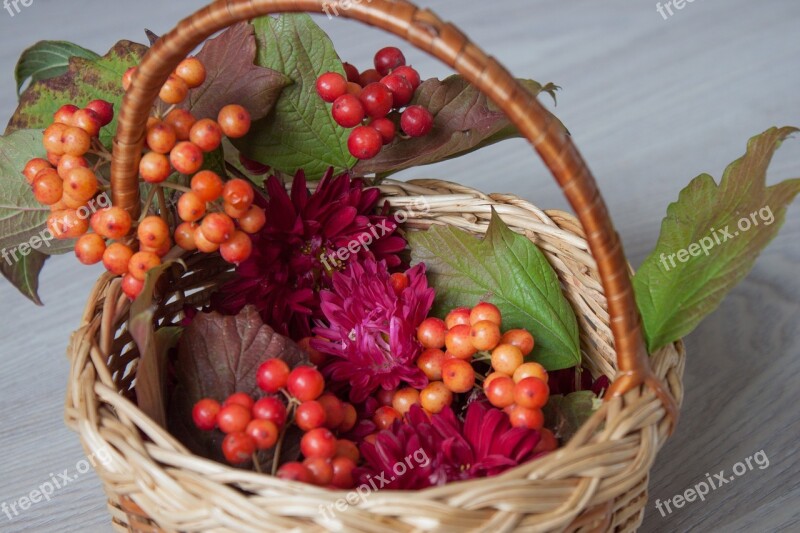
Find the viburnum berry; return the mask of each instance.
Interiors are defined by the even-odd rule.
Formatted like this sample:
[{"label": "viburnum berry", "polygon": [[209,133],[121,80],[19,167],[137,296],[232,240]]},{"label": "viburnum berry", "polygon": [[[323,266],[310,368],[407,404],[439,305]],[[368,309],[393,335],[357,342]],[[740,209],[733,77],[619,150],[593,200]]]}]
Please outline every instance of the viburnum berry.
[{"label": "viburnum berry", "polygon": [[347,94],[352,94],[353,96],[360,97],[361,94],[363,90],[362,86],[356,83],[351,82],[347,82]]},{"label": "viburnum berry", "polygon": [[514,382],[511,378],[503,376],[499,376],[484,386],[484,391],[490,403],[494,406],[502,409],[514,403],[514,394],[515,386]]},{"label": "viburnum berry", "polygon": [[483,383],[483,387],[485,391],[489,386],[492,381],[501,377],[510,377],[510,376],[501,372],[494,371],[487,376]]},{"label": "viburnum berry", "polygon": [[522,427],[530,429],[541,430],[544,424],[544,415],[540,409],[532,409],[517,405],[512,405],[508,411],[509,420],[513,428],[514,427]]},{"label": "viburnum berry", "polygon": [[274,396],[266,396],[256,401],[251,408],[253,418],[258,419],[268,420],[281,427],[285,424],[287,417],[287,409],[283,402],[278,398]]},{"label": "viburnum berry", "polygon": [[446,387],[453,392],[458,393],[462,393],[470,391],[475,383],[475,372],[470,363],[464,360],[454,358],[445,360],[442,367],[442,380]]},{"label": "viburnum berry", "polygon": [[456,326],[461,324],[470,325],[470,308],[464,307],[460,307],[452,310],[445,316],[445,325],[447,329],[451,329]]},{"label": "viburnum berry", "polygon": [[188,111],[183,109],[175,109],[168,113],[164,120],[167,124],[171,125],[175,131],[178,141],[185,141],[189,139],[191,129],[196,121],[195,117]]},{"label": "viburnum berry", "polygon": [[403,76],[392,74],[384,77],[379,81],[388,88],[392,92],[393,98],[393,104],[395,108],[402,108],[409,104],[413,98],[414,94],[414,89],[410,82]]},{"label": "viburnum berry", "polygon": [[433,129],[434,118],[432,114],[424,107],[417,105],[412,105],[404,110],[401,117],[401,128],[409,137],[421,137],[426,135]]},{"label": "viburnum berry", "polygon": [[64,148],[63,135],[69,126],[59,123],[55,123],[46,128],[43,133],[43,146],[47,152],[57,155],[62,155],[64,152]]},{"label": "viburnum berry", "polygon": [[245,210],[249,209],[253,202],[255,197],[255,193],[251,184],[243,179],[238,178],[226,182],[224,186],[222,196],[225,203],[229,204],[238,209]]},{"label": "viburnum berry", "polygon": [[172,248],[172,241],[168,236],[167,240],[158,247],[154,247],[143,245],[140,247],[140,251],[150,252],[154,253],[161,258],[165,257]]},{"label": "viburnum berry", "polygon": [[513,329],[505,332],[501,339],[501,343],[511,344],[517,346],[522,352],[524,356],[529,355],[533,350],[535,342],[533,337],[526,329]]},{"label": "viburnum berry", "polygon": [[190,141],[196,145],[204,152],[210,152],[215,150],[220,146],[222,139],[222,130],[218,124],[213,120],[209,119],[200,119],[192,127],[190,131]]},{"label": "viburnum berry", "polygon": [[553,432],[546,428],[539,428],[540,435],[540,439],[535,448],[534,449],[534,453],[548,452],[556,450],[558,447],[558,440],[553,433]]},{"label": "viburnum berry", "polygon": [[391,406],[396,389],[388,389],[380,388],[375,394],[375,398],[377,399],[379,406]]},{"label": "viburnum berry", "polygon": [[97,192],[99,188],[99,183],[95,174],[91,169],[84,167],[78,167],[72,169],[65,173],[63,184],[64,194],[70,196],[79,203],[83,204],[93,197]]},{"label": "viburnum berry", "polygon": [[65,104],[60,107],[53,115],[53,123],[60,123],[66,125],[71,125],[71,121],[72,117],[80,108],[74,105],[70,104]]},{"label": "viburnum berry", "polygon": [[337,124],[345,128],[351,128],[356,126],[364,120],[365,116],[365,110],[359,98],[351,94],[345,94],[340,96],[333,102],[332,111],[332,115]]},{"label": "viburnum berry", "polygon": [[95,232],[108,239],[121,239],[129,233],[132,225],[132,220],[129,213],[120,207],[116,206],[112,206],[98,211],[97,225],[93,227]]},{"label": "viburnum berry", "polygon": [[51,168],[42,169],[34,180],[32,184],[33,195],[39,203],[46,205],[51,205],[56,203],[62,198],[63,192],[63,181],[55,169]]},{"label": "viburnum berry", "polygon": [[340,457],[334,457],[331,462],[333,469],[333,478],[330,485],[342,489],[350,489],[354,487],[355,483],[353,473],[356,467],[356,463],[351,458],[342,456]]},{"label": "viburnum berry", "polygon": [[313,476],[306,466],[299,462],[288,462],[281,465],[276,474],[276,477],[284,480],[295,481],[306,483],[313,483]]},{"label": "viburnum berry", "polygon": [[392,406],[380,406],[375,412],[373,416],[373,421],[379,430],[389,429],[395,420],[402,420],[402,414]]},{"label": "viburnum berry", "polygon": [[245,433],[254,439],[257,449],[262,450],[266,450],[274,447],[278,440],[279,434],[279,429],[272,421],[260,419],[256,419],[249,422],[246,428]]},{"label": "viburnum berry", "polygon": [[409,285],[409,280],[408,276],[404,273],[393,273],[390,277],[390,282],[392,286],[394,293],[399,296]]},{"label": "viburnum berry", "polygon": [[206,206],[204,201],[195,192],[186,192],[181,195],[177,205],[179,218],[186,222],[195,222],[203,217],[206,212]]},{"label": "viburnum berry", "polygon": [[471,327],[463,324],[454,326],[447,331],[445,338],[445,344],[448,354],[455,358],[467,360],[471,358],[477,351],[471,340]]},{"label": "viburnum berry", "polygon": [[298,366],[291,371],[287,380],[287,386],[291,395],[301,401],[316,400],[323,392],[325,383],[322,375],[317,369],[306,366]]},{"label": "viburnum berry", "polygon": [[134,300],[137,298],[144,288],[144,281],[138,280],[129,274],[125,274],[122,279],[121,288],[126,295],[129,299]]},{"label": "viburnum berry", "polygon": [[174,234],[174,239],[176,244],[183,249],[188,251],[197,250],[197,245],[195,241],[195,234],[200,226],[193,222],[183,222],[176,227]]},{"label": "viburnum berry", "polygon": [[107,101],[101,99],[97,99],[88,103],[84,108],[94,112],[99,119],[102,127],[112,123],[114,115],[113,104]]},{"label": "viburnum berry", "polygon": [[235,104],[225,106],[221,109],[218,115],[217,121],[224,134],[230,138],[240,138],[247,134],[251,125],[251,118],[250,114],[243,106]]},{"label": "viburnum berry", "polygon": [[138,280],[145,280],[147,272],[161,264],[161,260],[159,256],[153,252],[139,251],[132,256],[129,262],[128,269],[128,273]]},{"label": "viburnum berry", "polygon": [[392,120],[385,118],[379,118],[371,121],[369,125],[379,132],[383,140],[383,145],[390,144],[394,139],[396,135],[396,126]]},{"label": "viburnum berry", "polygon": [[[80,209],[86,205],[86,200],[73,197],[67,190],[64,190],[64,193],[61,199],[58,203],[53,205],[63,205],[67,209]],[[51,211],[55,209],[51,206]]]},{"label": "viburnum berry", "polygon": [[202,62],[198,59],[194,57],[190,57],[183,60],[175,69],[174,74],[183,80],[190,89],[196,88],[200,86],[205,82],[207,74],[206,69]]},{"label": "viburnum berry", "polygon": [[75,245],[75,255],[80,262],[85,265],[92,265],[98,263],[102,260],[106,247],[105,240],[97,234],[92,233],[84,235],[78,239]]},{"label": "viburnum berry", "polygon": [[223,208],[224,212],[234,219],[238,219],[244,216],[247,212],[249,208],[238,208],[230,204],[231,203],[223,202]]},{"label": "viburnum berry", "polygon": [[513,380],[517,383],[526,378],[531,377],[535,377],[540,379],[546,383],[548,382],[549,378],[547,371],[541,364],[534,362],[529,362],[523,364],[514,371],[513,376]]},{"label": "viburnum berry", "polygon": [[367,116],[374,118],[383,118],[387,116],[393,107],[393,94],[386,86],[381,83],[372,83],[363,88],[359,98],[362,105]]},{"label": "viburnum berry", "polygon": [[380,82],[383,76],[375,69],[370,69],[363,71],[360,75],[359,84],[363,87],[376,82]]},{"label": "viburnum berry", "polygon": [[383,144],[383,138],[377,130],[370,126],[359,126],[352,130],[348,138],[348,148],[350,153],[355,157],[362,160],[370,159],[378,155]]},{"label": "viburnum berry", "polygon": [[64,154],[60,160],[57,167],[58,173],[62,178],[66,178],[68,172],[76,168],[89,168],[89,164],[85,158],[81,156],[73,156]]},{"label": "viburnum berry", "polygon": [[407,79],[415,91],[417,90],[421,83],[421,79],[419,74],[417,70],[409,66],[403,65],[393,70],[392,74],[401,76]]},{"label": "viburnum berry", "polygon": [[219,250],[221,255],[224,260],[232,264],[237,265],[247,260],[252,255],[252,241],[249,235],[241,231],[236,230],[227,241],[221,244]]},{"label": "viburnum berry", "polygon": [[514,391],[514,400],[517,405],[531,409],[537,409],[542,407],[546,404],[549,397],[549,389],[547,383],[536,377],[528,377],[516,383]]},{"label": "viburnum berry", "polygon": [[50,162],[51,166],[56,167],[59,163],[62,156],[51,152],[47,152],[46,155],[46,159]]},{"label": "viburnum berry", "polygon": [[177,142],[177,135],[174,128],[168,123],[159,121],[148,128],[146,140],[148,147],[153,151],[162,154],[168,154],[175,146]]},{"label": "viburnum berry", "polygon": [[194,175],[191,180],[191,188],[204,202],[211,202],[215,201],[221,197],[224,187],[224,183],[220,176],[214,172],[209,170],[202,170]]},{"label": "viburnum berry", "polygon": [[195,173],[201,168],[204,159],[202,150],[198,146],[191,142],[187,141],[181,141],[173,147],[170,153],[170,162],[177,171],[183,174],[190,175]]},{"label": "viburnum berry", "polygon": [[290,373],[289,367],[284,360],[277,358],[271,358],[262,363],[257,370],[256,375],[257,384],[261,390],[270,393],[275,393],[286,386]]},{"label": "viburnum berry", "polygon": [[499,326],[501,325],[501,313],[498,307],[488,302],[481,302],[474,307],[473,307],[470,313],[470,324],[475,324],[478,322],[486,320],[492,322],[493,322]]},{"label": "viburnum berry", "polygon": [[32,184],[37,174],[42,170],[53,167],[48,160],[41,158],[35,158],[33,159],[29,160],[23,170],[23,174],[29,184]]},{"label": "viburnum berry", "polygon": [[228,462],[232,464],[237,465],[245,463],[251,459],[256,450],[256,441],[250,436],[242,431],[227,434],[224,439],[222,445],[223,454]]},{"label": "viburnum berry", "polygon": [[313,429],[323,427],[326,423],[326,412],[324,406],[319,401],[313,400],[302,402],[297,408],[295,412],[295,423],[302,431],[309,431]]},{"label": "viburnum berry", "polygon": [[338,439],[336,445],[336,456],[345,457],[349,458],[353,461],[357,463],[360,458],[360,453],[358,448],[354,442],[350,440],[346,439]]},{"label": "viburnum berry", "polygon": [[89,224],[87,220],[79,215],[75,209],[66,209],[59,211],[53,211],[47,220],[47,227],[56,238],[61,240],[77,238],[86,233],[89,228]]},{"label": "viburnum berry", "polygon": [[447,328],[444,321],[435,317],[429,317],[422,321],[417,329],[417,338],[424,348],[435,348],[439,349],[445,346],[445,340],[447,332]]},{"label": "viburnum berry", "polygon": [[430,348],[423,351],[417,359],[417,365],[429,379],[433,381],[442,379],[442,368],[445,358],[445,354],[442,350],[435,348]]},{"label": "viburnum berry", "polygon": [[509,344],[500,344],[491,352],[491,362],[492,366],[495,370],[512,376],[516,369],[523,364],[524,358],[521,351],[516,346]]},{"label": "viburnum berry", "polygon": [[348,80],[344,78],[341,74],[333,72],[327,72],[318,77],[316,84],[316,89],[319,96],[326,102],[331,103],[341,96],[347,93],[348,85]]},{"label": "viburnum berry", "polygon": [[358,69],[353,65],[347,62],[343,62],[343,68],[346,75],[347,81],[360,84],[360,75]]},{"label": "viburnum berry", "polygon": [[394,396],[392,402],[392,407],[401,415],[405,415],[410,409],[412,405],[419,404],[419,391],[410,386],[397,391]]},{"label": "viburnum berry", "polygon": [[318,367],[325,363],[327,359],[327,355],[314,348],[311,344],[312,337],[306,337],[297,342],[298,347],[300,347],[309,357],[309,361],[314,365]]},{"label": "viburnum berry", "polygon": [[205,216],[200,224],[200,230],[203,234],[205,238],[214,243],[221,244],[229,240],[235,231],[234,221],[226,214],[217,212],[210,213]]},{"label": "viburnum berry", "polygon": [[133,253],[132,249],[128,246],[119,242],[115,242],[108,245],[103,255],[103,263],[105,268],[110,272],[117,275],[123,275],[128,273],[128,266]]},{"label": "viburnum berry", "polygon": [[212,242],[206,239],[201,231],[199,231],[199,225],[198,229],[195,233],[194,238],[195,245],[200,252],[207,253],[213,253],[219,251],[220,245]]},{"label": "viburnum berry", "polygon": [[303,460],[303,464],[308,469],[311,474],[313,484],[320,486],[327,486],[333,479],[333,467],[331,461],[326,458],[317,457]]},{"label": "viburnum berry", "polygon": [[485,320],[476,323],[472,325],[470,335],[473,346],[478,350],[491,350],[497,346],[501,338],[501,334],[499,326],[493,322]]},{"label": "viburnum berry", "polygon": [[331,431],[326,428],[316,428],[305,433],[301,439],[300,448],[303,455],[307,458],[334,458],[336,451],[336,438]]},{"label": "viburnum berry", "polygon": [[344,419],[344,409],[343,402],[332,393],[323,393],[316,401],[322,405],[325,411],[325,426],[329,429],[334,430],[340,426]]},{"label": "viburnum berry", "polygon": [[433,381],[420,391],[420,405],[427,411],[434,414],[441,412],[446,407],[452,404],[453,398],[453,392],[441,381]]},{"label": "viburnum berry", "polygon": [[374,57],[374,64],[376,69],[380,74],[385,76],[397,68],[406,65],[406,60],[401,50],[395,47],[386,47],[379,50]]},{"label": "viburnum berry", "polygon": [[185,100],[188,95],[189,88],[186,82],[181,78],[173,74],[172,74],[164,84],[159,93],[159,98],[166,103],[172,105],[179,104]]},{"label": "viburnum berry", "polygon": [[358,421],[357,417],[357,413],[354,406],[351,404],[343,401],[343,420],[338,429],[341,433],[346,433],[353,429]]},{"label": "viburnum berry", "polygon": [[166,155],[155,152],[148,152],[140,158],[139,171],[140,175],[145,182],[153,184],[163,182],[170,176],[172,169],[169,158]]},{"label": "viburnum berry", "polygon": [[238,218],[238,225],[243,231],[249,234],[254,234],[260,231],[266,223],[266,213],[263,209],[253,204],[244,215]]},{"label": "viburnum berry", "polygon": [[69,127],[62,133],[62,147],[65,154],[77,156],[82,156],[88,151],[91,146],[91,139],[88,133],[82,129],[77,127]]},{"label": "viburnum berry", "polygon": [[236,392],[227,397],[223,403],[223,407],[234,404],[242,405],[244,407],[251,410],[255,402],[253,398],[248,394],[244,392]]},{"label": "viburnum berry", "polygon": [[101,120],[97,113],[90,109],[80,109],[74,113],[71,119],[71,125],[82,130],[90,137],[97,137],[103,125]]},{"label": "viburnum berry", "polygon": [[216,426],[217,420],[217,416],[222,406],[216,400],[209,398],[205,398],[200,400],[194,405],[192,414],[194,423],[197,428],[206,431],[213,430]]},{"label": "viburnum berry", "polygon": [[222,407],[217,416],[217,423],[220,430],[225,433],[231,433],[244,431],[252,418],[251,411],[242,405],[234,403]]}]

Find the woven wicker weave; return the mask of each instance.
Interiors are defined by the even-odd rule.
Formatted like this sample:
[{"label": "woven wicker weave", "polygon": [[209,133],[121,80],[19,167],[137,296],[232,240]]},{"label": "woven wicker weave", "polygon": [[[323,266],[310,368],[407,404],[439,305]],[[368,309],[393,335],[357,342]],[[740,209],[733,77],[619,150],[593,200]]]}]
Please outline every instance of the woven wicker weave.
[{"label": "woven wicker weave", "polygon": [[[110,453],[111,461],[95,466],[109,496],[109,506],[115,526],[124,531],[321,531],[332,529],[355,531],[630,531],[640,524],[647,498],[647,476],[656,454],[673,428],[682,394],[683,348],[678,342],[647,358],[623,252],[590,172],[567,136],[555,127],[536,100],[452,26],[404,1],[370,0],[341,11],[343,16],[359,19],[402,36],[451,65],[500,106],[535,147],[560,184],[579,218],[557,211],[543,211],[513,195],[486,195],[459,185],[435,180],[387,181],[380,188],[392,207],[428,205],[424,213],[413,209],[405,227],[412,231],[443,222],[481,235],[486,230],[492,205],[508,225],[539,245],[558,274],[566,296],[578,316],[584,364],[596,375],[605,374],[614,382],[602,407],[562,449],[500,475],[418,491],[379,491],[327,522],[320,510],[347,494],[231,468],[193,455],[162,428],[143,414],[131,400],[138,353],[126,328],[130,303],[120,290],[120,279],[104,274],[90,296],[81,327],[74,335],[69,350],[72,366],[66,405],[66,422],[79,433],[88,454]],[[320,0],[220,0],[187,19],[158,42],[146,56],[122,105],[112,164],[113,201],[135,213],[138,206],[137,170],[145,122],[159,88],[179,60],[209,35],[237,21],[277,11],[321,11],[326,3]],[[179,322],[184,303],[202,305],[227,269],[214,257],[195,253],[184,258],[189,270],[166,276],[156,317],[160,324]]]}]

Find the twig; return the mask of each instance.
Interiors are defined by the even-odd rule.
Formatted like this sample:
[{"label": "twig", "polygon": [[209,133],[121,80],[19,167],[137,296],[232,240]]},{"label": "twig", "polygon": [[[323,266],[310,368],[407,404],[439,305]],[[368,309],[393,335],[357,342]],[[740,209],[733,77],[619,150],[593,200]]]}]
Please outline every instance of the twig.
[{"label": "twig", "polygon": [[[271,472],[272,477],[276,475],[280,462],[280,457],[282,446],[289,423],[286,423],[282,428],[276,445],[274,450],[272,467]],[[287,420],[292,420],[295,407],[294,403],[290,403],[287,415]]]},{"label": "twig", "polygon": [[157,185],[157,191],[159,210],[161,217],[165,223],[169,226],[169,221],[166,200],[164,189],[159,185]]},{"label": "twig", "polygon": [[225,160],[225,167],[228,172],[234,175],[238,178],[244,179],[250,181],[250,179],[243,173],[231,163]]},{"label": "twig", "polygon": [[158,185],[152,185],[149,191],[144,203],[145,207],[142,212],[138,221],[137,220],[137,224],[142,222],[146,216],[148,216],[150,206],[157,191],[162,188]]},{"label": "twig", "polygon": [[162,187],[164,187],[176,190],[187,193],[193,191],[189,188],[175,183],[165,181],[159,184]]}]

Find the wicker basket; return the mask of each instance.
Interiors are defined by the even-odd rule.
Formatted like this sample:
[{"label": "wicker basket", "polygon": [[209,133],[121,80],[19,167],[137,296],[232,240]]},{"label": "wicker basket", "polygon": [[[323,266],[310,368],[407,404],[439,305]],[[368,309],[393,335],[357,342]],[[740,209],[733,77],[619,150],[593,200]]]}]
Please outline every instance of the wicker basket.
[{"label": "wicker basket", "polygon": [[[72,363],[65,414],[68,425],[79,432],[87,454],[109,453],[111,459],[96,467],[108,495],[113,524],[121,531],[323,531],[331,529],[354,531],[633,531],[641,522],[647,498],[648,473],[656,454],[674,427],[681,398],[684,351],[680,342],[647,357],[630,282],[630,271],[593,177],[570,140],[549,118],[535,98],[518,85],[505,69],[478,49],[454,27],[402,0],[372,0],[351,5],[340,13],[399,35],[457,70],[499,106],[530,141],[562,187],[579,219],[560,211],[543,211],[513,195],[487,195],[459,185],[436,180],[386,181],[379,188],[394,209],[426,202],[431,208],[424,213],[414,211],[405,228],[416,231],[443,222],[478,234],[485,233],[493,207],[512,229],[527,236],[542,249],[561,280],[563,289],[579,320],[583,362],[595,376],[605,374],[614,381],[601,408],[563,448],[496,477],[466,481],[418,491],[382,491],[336,515],[335,521],[326,520],[319,510],[346,496],[346,492],[329,490],[236,469],[194,455],[131,402],[138,354],[127,328],[130,303],[121,291],[119,278],[103,274],[91,294],[80,329],[74,334],[68,353]],[[236,22],[271,13],[290,11],[321,12],[330,3],[320,0],[220,0],[189,17],[154,45],[143,61],[122,105],[112,161],[113,202],[135,213],[138,208],[138,163],[147,116],[161,85],[180,60],[210,35]],[[156,319],[160,325],[180,321],[184,303],[203,305],[215,288],[223,271],[214,257],[196,254],[185,257],[187,272],[166,275]]]}]

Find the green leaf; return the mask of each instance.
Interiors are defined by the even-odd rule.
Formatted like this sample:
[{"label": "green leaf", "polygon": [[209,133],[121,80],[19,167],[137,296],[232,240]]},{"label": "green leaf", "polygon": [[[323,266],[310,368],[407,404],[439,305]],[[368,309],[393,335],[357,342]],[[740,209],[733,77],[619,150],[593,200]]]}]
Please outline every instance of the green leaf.
[{"label": "green leaf", "polygon": [[581,363],[577,320],[569,303],[564,296],[557,276],[544,255],[529,239],[510,230],[494,211],[485,239],[480,240],[473,235],[450,226],[435,226],[424,232],[410,232],[408,236],[413,263],[425,262],[429,281],[436,291],[434,314],[444,316],[448,310],[460,306],[472,307],[480,301],[488,301],[498,306],[503,314],[504,329],[525,328],[535,336],[536,343],[532,358],[550,370],[572,367]]},{"label": "green leaf", "polygon": [[350,169],[356,162],[347,149],[348,130],[337,125],[333,119],[328,105],[317,96],[315,88],[316,79],[323,73],[333,71],[344,75],[342,64],[328,36],[305,14],[287,14],[277,18],[263,17],[253,21],[258,46],[257,63],[286,75],[294,83],[284,89],[272,113],[264,119],[254,124],[247,137],[234,141],[234,145],[248,158],[268,164],[286,174],[294,175],[298,169],[304,169],[308,179],[320,178],[330,166],[338,170]]},{"label": "green leaf", "polygon": [[43,305],[38,293],[39,279],[39,275],[48,256],[38,251],[34,250],[27,255],[20,257],[18,261],[11,261],[8,257],[4,256],[0,261],[0,273],[26,297],[37,305]]},{"label": "green leaf", "polygon": [[[124,73],[128,68],[139,63],[147,50],[145,46],[127,41],[119,41],[104,57],[70,57],[66,73],[56,77],[34,81],[22,94],[18,108],[8,124],[7,132],[23,129],[45,128],[51,123],[53,114],[64,104],[83,105],[94,99],[102,99],[113,103],[117,112],[123,95],[121,80]],[[116,130],[117,121],[116,116],[112,122],[101,130],[100,139],[107,148],[111,148],[111,141]]]},{"label": "green leaf", "polygon": [[20,95],[23,84],[29,79],[33,81],[43,80],[63,75],[67,70],[70,57],[80,57],[91,60],[96,60],[100,57],[95,53],[70,42],[62,41],[41,41],[24,51],[19,59],[15,69],[15,76],[17,84],[17,91]]},{"label": "green leaf", "polygon": [[[461,156],[486,146],[511,138],[520,137],[520,133],[501,110],[477,89],[461,76],[455,75],[442,80],[430,79],[421,84],[412,103],[424,106],[434,115],[434,129],[425,137],[395,140],[391,145],[384,147],[376,158],[360,161],[356,166],[356,171],[361,174],[374,173],[385,175],[408,168],[434,163]],[[559,88],[551,83],[544,86],[533,80],[518,80],[535,96],[547,91],[555,100],[555,91]]]},{"label": "green leaf", "polygon": [[206,42],[197,57],[206,67],[207,74],[206,81],[199,87],[190,91],[187,100],[183,106],[191,111],[195,117],[216,119],[221,108],[228,104],[235,103],[245,107],[250,113],[253,120],[258,120],[266,116],[275,104],[283,88],[292,82],[280,72],[254,64],[256,57],[256,43],[253,26],[245,21],[229,28],[215,38]]},{"label": "green leaf", "polygon": [[633,279],[637,303],[642,316],[649,350],[654,351],[690,333],[703,318],[715,310],[729,291],[748,274],[759,254],[777,234],[785,219],[786,209],[800,190],[800,179],[787,180],[771,187],[766,187],[766,173],[774,153],[786,137],[799,130],[792,127],[772,128],[750,140],[745,155],[728,166],[719,185],[707,174],[699,175],[681,192],[677,201],[669,205],[655,250],[648,256]]},{"label": "green leaf", "polygon": [[592,391],[585,390],[571,393],[567,395],[551,395],[544,409],[546,427],[552,428],[556,436],[564,442],[569,441],[572,437],[603,403]]}]

